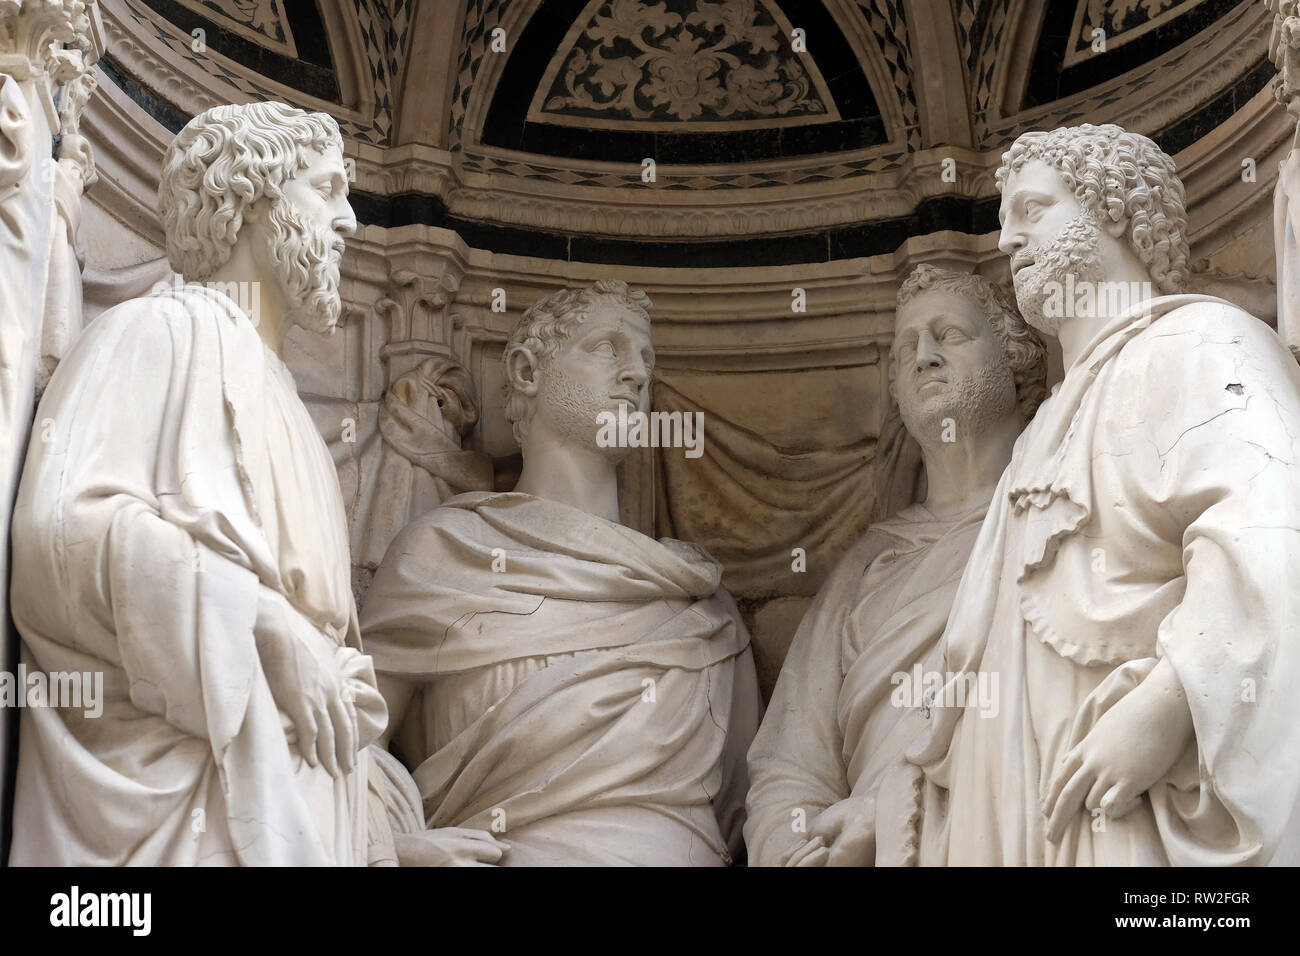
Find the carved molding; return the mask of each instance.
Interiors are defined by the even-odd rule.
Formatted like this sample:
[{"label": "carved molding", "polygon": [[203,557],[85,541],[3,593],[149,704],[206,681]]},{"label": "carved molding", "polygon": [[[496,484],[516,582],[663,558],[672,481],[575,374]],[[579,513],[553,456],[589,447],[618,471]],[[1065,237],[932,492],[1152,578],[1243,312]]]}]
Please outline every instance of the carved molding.
[{"label": "carved molding", "polygon": [[1021,29],[997,50],[986,49],[983,56],[996,58],[993,85],[998,95],[991,98],[987,86],[981,86],[976,95],[977,143],[992,149],[1031,129],[1044,129],[1087,122],[1111,122],[1134,131],[1147,132],[1162,129],[1186,113],[1190,105],[1200,103],[1223,90],[1247,72],[1265,54],[1272,17],[1263,5],[1246,2],[1192,40],[1140,67],[1076,95],[1009,115],[1001,114],[1004,101],[1017,100],[1027,74],[1018,71],[1015,83],[1008,79],[1011,72],[1025,65],[1026,56],[1008,55],[1008,50],[1022,50],[1027,44],[1023,37],[1037,38],[1037,24],[1032,16],[1010,17]]},{"label": "carved molding", "polygon": [[[145,86],[190,116],[216,105],[271,100],[281,101],[309,110],[330,112],[338,121],[345,136],[365,142],[384,139],[376,127],[375,96],[368,69],[344,74],[354,76],[358,85],[353,89],[339,86],[342,97],[355,103],[355,108],[320,100],[261,76],[209,47],[195,54],[189,34],[172,34],[177,30],[144,5],[130,0],[104,0],[104,25],[113,59]],[[359,31],[356,10],[348,6],[336,9],[325,22]]]}]

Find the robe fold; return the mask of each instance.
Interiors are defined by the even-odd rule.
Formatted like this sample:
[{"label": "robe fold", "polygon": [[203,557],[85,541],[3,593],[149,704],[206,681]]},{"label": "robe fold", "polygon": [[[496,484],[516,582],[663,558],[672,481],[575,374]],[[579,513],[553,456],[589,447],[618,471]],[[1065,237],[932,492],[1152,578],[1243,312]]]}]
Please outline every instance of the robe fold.
[{"label": "robe fold", "polygon": [[421,688],[406,714],[414,732],[401,739],[431,827],[460,826],[486,829],[510,844],[503,865],[723,865],[739,850],[746,782],[744,755],[762,712],[747,631],[729,596],[719,586],[721,567],[696,547],[669,539],[657,540],[562,504],[524,494],[460,494],[407,526],[391,545],[365,600],[361,626],[378,671]]},{"label": "robe fold", "polygon": [[917,504],[873,525],[837,565],[802,620],[787,655],[760,731],[749,752],[750,790],[747,799],[746,841],[751,865],[780,866],[806,838],[806,829],[822,811],[852,794],[876,794],[877,863],[911,863],[918,845],[919,791],[878,792],[888,775],[907,773],[904,749],[923,726],[915,713],[921,702],[910,693],[916,673],[931,672],[953,597],[986,510],[984,505],[956,518],[940,520]]},{"label": "robe fold", "polygon": [[[1269,327],[1226,301],[1200,295],[1177,295],[1143,302],[1099,331],[1018,441],[960,586],[943,641],[944,671],[996,673],[1002,694],[997,714],[980,716],[969,708],[937,708],[909,756],[928,776],[921,863],[964,865],[1219,865],[1296,862],[1300,779],[1300,709],[1294,693],[1300,670],[1300,369]],[[1048,842],[1043,808],[1058,763],[1113,705],[1140,684],[1162,658],[1167,658],[1185,692],[1196,736],[1133,812],[1119,819],[1099,819],[1081,806],[1060,843]]]},{"label": "robe fold", "polygon": [[262,342],[249,318],[224,295],[195,285],[131,301],[100,315],[61,364],[41,402],[15,511],[12,607],[28,669],[103,673],[104,709],[95,719],[74,708],[31,708],[22,713],[12,863],[33,865],[349,865],[366,860],[365,764],[338,780],[307,764],[262,672],[253,631],[260,601],[282,602],[285,619],[353,693],[361,747],[381,733],[386,715],[368,658],[360,653],[342,502],[330,457],[297,395],[291,374]]}]

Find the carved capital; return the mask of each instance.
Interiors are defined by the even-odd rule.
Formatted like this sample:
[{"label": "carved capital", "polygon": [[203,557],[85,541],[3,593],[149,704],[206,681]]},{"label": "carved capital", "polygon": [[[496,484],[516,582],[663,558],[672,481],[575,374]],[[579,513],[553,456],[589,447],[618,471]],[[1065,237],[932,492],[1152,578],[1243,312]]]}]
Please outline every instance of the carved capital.
[{"label": "carved capital", "polygon": [[387,321],[388,343],[379,354],[387,367],[387,381],[392,383],[415,367],[427,356],[454,357],[450,346],[454,320],[449,310],[463,278],[463,269],[450,259],[436,259],[432,275],[427,268],[428,259],[423,259],[421,273],[398,262],[391,267],[385,294],[375,305],[375,313]]},{"label": "carved capital", "polygon": [[43,73],[48,75],[54,83],[64,83],[84,73],[103,53],[102,28],[97,0],[0,0],[0,61],[7,72],[15,72],[15,61],[27,60],[26,77]]}]

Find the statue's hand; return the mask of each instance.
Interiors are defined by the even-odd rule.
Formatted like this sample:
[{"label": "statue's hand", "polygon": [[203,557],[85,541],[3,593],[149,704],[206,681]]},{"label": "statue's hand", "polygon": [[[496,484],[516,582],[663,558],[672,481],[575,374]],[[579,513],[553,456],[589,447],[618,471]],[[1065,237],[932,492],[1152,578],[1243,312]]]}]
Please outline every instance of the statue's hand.
[{"label": "statue's hand", "polygon": [[872,866],[875,861],[875,802],[873,794],[864,796],[851,796],[836,803],[817,816],[809,830],[809,840],[819,840],[828,849],[821,863],[805,863],[801,865],[852,866]]},{"label": "statue's hand", "polygon": [[1048,819],[1047,837],[1057,843],[1080,810],[1099,811],[1114,819],[1122,818],[1138,806],[1143,794],[1164,777],[1183,752],[1194,733],[1191,714],[1181,688],[1168,661],[1163,659],[1149,675],[1100,717],[1084,737],[1065,754],[1053,777],[1043,809]]},{"label": "statue's hand", "polygon": [[346,688],[333,656],[324,659],[313,650],[314,636],[297,634],[295,628],[311,628],[311,624],[278,595],[264,587],[254,632],[261,664],[277,706],[290,718],[296,733],[298,750],[311,766],[322,765],[333,778],[351,772],[355,765],[357,750],[357,722],[352,690]]},{"label": "statue's hand", "polygon": [[396,848],[400,866],[440,867],[447,866],[486,866],[496,864],[509,848],[508,844],[495,838],[485,830],[459,827],[429,829],[416,833],[395,833]]}]

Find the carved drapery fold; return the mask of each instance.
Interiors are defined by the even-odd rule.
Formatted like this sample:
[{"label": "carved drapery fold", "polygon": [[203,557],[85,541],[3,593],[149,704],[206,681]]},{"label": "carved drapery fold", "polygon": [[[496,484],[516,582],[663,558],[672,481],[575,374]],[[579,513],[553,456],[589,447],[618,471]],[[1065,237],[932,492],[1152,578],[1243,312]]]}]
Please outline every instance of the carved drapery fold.
[{"label": "carved drapery fold", "polygon": [[[6,543],[12,509],[40,389],[81,328],[80,264],[75,248],[82,190],[94,175],[90,148],[77,131],[81,110],[92,86],[85,76],[102,51],[102,34],[96,0],[0,0],[0,373],[0,518]],[[7,780],[12,768],[13,708],[0,709],[0,859],[7,856],[9,817]],[[17,648],[6,614],[0,624],[0,670],[13,670]],[[0,601],[8,602],[9,559],[7,546],[0,550]],[[56,161],[54,141],[61,137]]]}]

